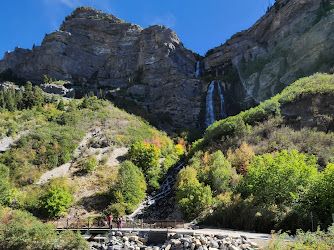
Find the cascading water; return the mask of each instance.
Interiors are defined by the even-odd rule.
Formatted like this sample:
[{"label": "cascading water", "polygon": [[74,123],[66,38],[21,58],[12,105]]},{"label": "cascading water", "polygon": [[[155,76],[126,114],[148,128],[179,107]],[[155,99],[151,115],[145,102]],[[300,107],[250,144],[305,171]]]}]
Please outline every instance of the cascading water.
[{"label": "cascading water", "polygon": [[201,62],[199,61],[197,61],[196,68],[195,77],[197,78],[201,76]]},{"label": "cascading water", "polygon": [[246,93],[258,104],[260,103],[248,90],[246,87],[246,85],[241,75],[238,65],[237,58],[235,58],[234,63],[235,66],[237,70],[239,78],[241,82]]},{"label": "cascading water", "polygon": [[128,217],[132,219],[138,215],[143,211],[149,207],[153,205],[159,200],[166,197],[168,195],[173,191],[173,188],[176,181],[177,174],[181,169],[183,166],[183,162],[176,167],[172,170],[172,174],[168,175],[165,179],[161,185],[159,190],[158,193],[153,196],[149,196],[145,198],[145,199],[138,207],[130,216]]},{"label": "cascading water", "polygon": [[221,85],[218,81],[218,92],[220,99],[220,105],[221,119],[223,119],[227,117],[225,106],[225,103],[223,94],[221,89]]},{"label": "cascading water", "polygon": [[215,122],[214,107],[213,98],[213,93],[214,89],[215,81],[212,81],[209,86],[206,97],[206,117],[205,122],[206,128]]}]

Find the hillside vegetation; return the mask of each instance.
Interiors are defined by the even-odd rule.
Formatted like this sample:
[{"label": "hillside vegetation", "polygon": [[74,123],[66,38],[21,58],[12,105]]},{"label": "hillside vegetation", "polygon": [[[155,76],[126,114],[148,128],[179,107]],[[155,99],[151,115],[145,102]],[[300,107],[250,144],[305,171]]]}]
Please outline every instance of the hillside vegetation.
[{"label": "hillside vegetation", "polygon": [[268,232],[273,229],[280,229],[294,231],[300,228],[307,230],[312,228],[312,220],[315,229],[317,225],[325,228],[333,222],[331,217],[334,205],[333,184],[334,171],[333,164],[334,148],[333,119],[334,75],[316,74],[309,77],[300,79],[285,89],[279,94],[256,107],[219,121],[207,128],[202,139],[194,142],[188,156],[188,166],[180,172],[176,186],[177,194],[177,201],[183,212],[189,218],[197,218],[200,222],[211,225]]},{"label": "hillside vegetation", "polygon": [[[183,145],[177,145],[164,133],[153,128],[146,122],[115,107],[109,102],[93,96],[77,100],[65,101],[58,97],[45,95],[39,88],[28,83],[23,89],[15,91],[14,87],[0,91],[0,116],[1,130],[0,139],[5,140],[12,137],[15,142],[0,155],[0,204],[27,210],[38,216],[47,217],[58,217],[66,214],[69,208],[84,205],[87,211],[99,214],[105,210],[116,209],[119,214],[131,213],[146,195],[147,187],[149,192],[159,188],[159,183],[169,168],[178,161],[183,152]],[[70,178],[52,178],[48,181],[39,181],[41,176],[48,171],[68,165],[69,169],[65,176]],[[115,156],[122,156],[132,161],[122,163],[120,167],[111,160],[114,156],[113,152],[119,150],[126,152],[130,148],[129,156],[120,154]]]}]

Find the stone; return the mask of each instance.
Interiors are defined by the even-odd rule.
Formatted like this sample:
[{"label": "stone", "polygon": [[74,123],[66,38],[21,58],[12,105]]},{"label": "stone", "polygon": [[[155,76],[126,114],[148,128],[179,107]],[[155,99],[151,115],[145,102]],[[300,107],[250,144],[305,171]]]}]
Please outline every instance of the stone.
[{"label": "stone", "polygon": [[249,241],[249,245],[250,244],[252,248],[257,248],[260,246],[256,243],[251,241]]},{"label": "stone", "polygon": [[228,235],[217,235],[215,236],[219,239],[224,239],[228,238]]},{"label": "stone", "polygon": [[173,246],[174,247],[180,247],[182,244],[180,240],[176,239],[171,239],[171,243]]},{"label": "stone", "polygon": [[209,243],[209,247],[218,248],[219,248],[219,245],[217,241],[211,240],[210,245]]},{"label": "stone", "polygon": [[196,248],[200,247],[202,244],[200,240],[196,239],[194,243],[195,243]]},{"label": "stone", "polygon": [[[129,241],[138,241],[139,239],[139,237],[137,236],[129,236],[128,240],[129,238]],[[142,241],[142,240],[141,239],[141,241]]]},{"label": "stone", "polygon": [[186,240],[183,244],[184,248],[188,248],[190,245],[191,244],[187,241]]},{"label": "stone", "polygon": [[251,245],[249,244],[242,244],[240,245],[241,249],[247,249],[251,247]]},{"label": "stone", "polygon": [[200,239],[200,241],[202,245],[206,245],[207,243],[207,238],[203,236],[201,236]]},{"label": "stone", "polygon": [[194,250],[196,248],[196,244],[195,243],[191,243],[190,245],[190,249]]},{"label": "stone", "polygon": [[229,245],[228,249],[231,250],[240,250],[240,248],[236,246],[232,245]]},{"label": "stone", "polygon": [[129,237],[125,236],[123,236],[122,240],[123,238],[123,241],[129,241]]}]

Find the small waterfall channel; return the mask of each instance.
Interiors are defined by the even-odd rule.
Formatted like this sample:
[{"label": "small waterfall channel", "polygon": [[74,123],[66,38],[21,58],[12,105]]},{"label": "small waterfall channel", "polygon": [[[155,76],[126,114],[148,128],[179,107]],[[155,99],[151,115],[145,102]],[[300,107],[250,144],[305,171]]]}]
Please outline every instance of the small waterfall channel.
[{"label": "small waterfall channel", "polygon": [[195,77],[197,78],[202,76],[202,62],[201,61],[197,61],[196,66]]},{"label": "small waterfall channel", "polygon": [[[227,117],[224,96],[222,90],[222,83],[219,82],[215,80],[213,80],[210,84],[207,91],[206,98],[206,109],[205,126],[207,127],[211,125],[218,119],[223,119]],[[217,91],[219,103],[219,109],[215,108],[215,103],[216,101],[214,97],[215,91],[215,86],[217,86]]]},{"label": "small waterfall channel", "polygon": [[128,216],[130,219],[134,219],[138,215],[143,213],[145,209],[155,204],[155,202],[166,197],[167,196],[173,191],[174,186],[178,172],[182,169],[183,165],[183,163],[182,163],[172,169],[171,173],[165,178],[159,189],[157,194],[155,194],[152,196],[147,196],[134,212]]}]

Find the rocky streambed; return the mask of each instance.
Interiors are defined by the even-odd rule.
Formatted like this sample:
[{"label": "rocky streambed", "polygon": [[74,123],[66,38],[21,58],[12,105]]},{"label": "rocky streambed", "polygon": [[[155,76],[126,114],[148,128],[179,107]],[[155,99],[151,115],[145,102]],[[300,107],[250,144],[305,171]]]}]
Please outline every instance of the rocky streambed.
[{"label": "rocky streambed", "polygon": [[241,235],[238,237],[232,237],[228,235],[217,234],[213,235],[186,235],[174,233],[168,235],[167,239],[163,242],[159,244],[150,244],[151,240],[148,233],[144,234],[140,234],[139,232],[123,233],[119,231],[115,232],[111,232],[108,236],[109,240],[102,243],[90,242],[91,249],[116,250],[122,249],[137,250],[154,250],[163,249],[167,250],[172,249],[211,250],[220,249],[233,250],[256,249],[262,249],[257,243],[251,241],[247,236]]}]

